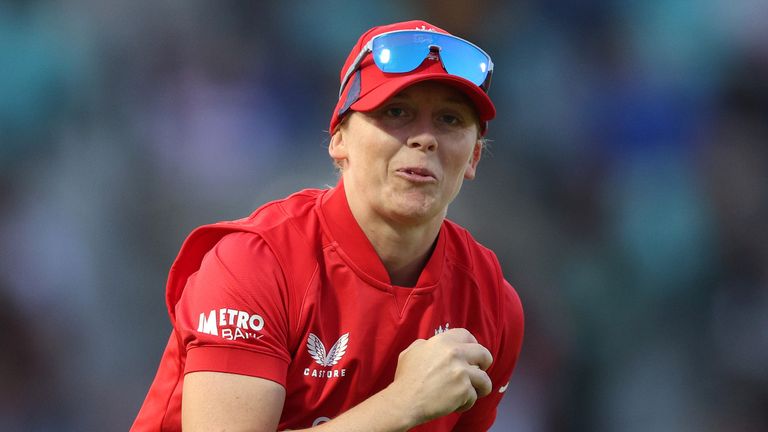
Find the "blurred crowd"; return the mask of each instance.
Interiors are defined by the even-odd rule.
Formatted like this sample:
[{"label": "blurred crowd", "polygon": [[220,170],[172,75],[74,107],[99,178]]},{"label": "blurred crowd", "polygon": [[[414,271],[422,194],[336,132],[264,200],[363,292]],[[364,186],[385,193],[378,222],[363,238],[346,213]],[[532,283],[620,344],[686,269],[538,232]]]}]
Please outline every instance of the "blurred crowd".
[{"label": "blurred crowd", "polygon": [[499,113],[490,128],[491,145],[480,166],[478,179],[467,184],[448,214],[499,255],[507,278],[520,293],[526,312],[526,336],[518,368],[500,410],[494,431],[753,432],[768,430],[768,0],[533,1],[447,0],[359,2],[336,0],[276,1],[171,1],[7,0],[0,5],[0,430],[49,431],[127,430],[145,396],[171,328],[164,307],[164,281],[169,267],[186,233],[200,224],[244,216],[261,204],[303,188],[335,185],[336,175],[326,151],[328,121],[337,96],[340,66],[358,36],[373,25],[422,18],[481,45],[495,60],[495,73],[490,92]]}]

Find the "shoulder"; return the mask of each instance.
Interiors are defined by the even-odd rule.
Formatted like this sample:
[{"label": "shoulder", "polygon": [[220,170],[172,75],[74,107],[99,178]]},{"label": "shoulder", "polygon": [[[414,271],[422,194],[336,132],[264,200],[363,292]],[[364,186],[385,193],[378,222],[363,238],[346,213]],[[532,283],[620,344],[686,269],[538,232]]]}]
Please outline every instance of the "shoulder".
[{"label": "shoulder", "polygon": [[253,263],[259,263],[258,267],[262,272],[268,267],[280,267],[275,259],[275,255],[271,248],[264,240],[262,236],[256,233],[244,231],[227,233],[223,235],[220,239],[206,255],[203,260],[202,267],[213,262],[221,266],[232,270],[247,271],[252,271],[254,267]]},{"label": "shoulder", "polygon": [[284,269],[273,251],[259,234],[243,231],[225,233],[202,255],[200,263],[196,269],[190,269],[190,275],[184,281],[183,291],[179,292],[177,300],[185,299],[227,299],[240,302],[259,296],[286,291],[288,287]]},{"label": "shoulder", "polygon": [[[248,216],[237,220],[222,221],[198,227],[191,232],[182,245],[177,261],[181,260],[187,252],[197,255],[208,252],[224,238],[233,233],[255,233],[269,242],[265,235],[271,231],[279,230],[298,226],[295,220],[306,219],[311,217],[318,198],[325,191],[314,189],[308,189],[293,194],[283,199],[277,200],[264,204]],[[227,240],[225,246],[229,248],[238,248],[249,236],[233,236]]]},{"label": "shoulder", "polygon": [[443,231],[446,235],[446,249],[449,259],[459,262],[463,262],[467,266],[474,272],[476,271],[483,272],[491,270],[500,276],[500,265],[497,256],[493,251],[482,244],[473,237],[469,231],[456,223],[446,219],[444,223],[444,229]]},{"label": "shoulder", "polygon": [[212,225],[213,229],[220,227],[234,228],[233,232],[227,233],[221,237],[215,247],[215,253],[227,262],[239,264],[243,267],[254,267],[254,263],[259,263],[258,267],[263,267],[269,264],[283,272],[289,284],[296,283],[302,286],[303,274],[309,272],[317,265],[317,255],[322,253],[322,235],[317,213],[319,202],[326,190],[314,189],[306,189],[279,200],[270,202],[260,207],[246,218],[230,222],[224,222]]},{"label": "shoulder", "polygon": [[264,204],[247,217],[237,220],[220,222],[198,228],[191,236],[214,232],[218,242],[216,248],[220,253],[237,261],[239,254],[245,253],[251,256],[270,253],[284,266],[291,267],[291,262],[299,259],[308,252],[310,257],[318,244],[320,227],[316,210],[320,199],[327,190],[313,189],[306,189],[282,199]]},{"label": "shoulder", "polygon": [[260,229],[268,229],[280,226],[289,221],[304,218],[311,217],[318,203],[318,199],[329,190],[315,189],[305,189],[282,199],[269,202],[261,206],[250,215],[245,218],[229,222],[221,222],[224,224],[232,223]]},{"label": "shoulder", "polygon": [[507,320],[515,327],[522,328],[523,312],[522,303],[517,292],[504,276],[501,265],[497,256],[493,251],[476,240],[469,231],[452,221],[446,219],[444,232],[447,236],[447,249],[448,259],[472,273],[478,284],[479,289],[486,290],[487,297],[495,307],[496,319]]},{"label": "shoulder", "polygon": [[248,217],[232,221],[224,221],[198,227],[185,240],[170,270],[166,290],[166,302],[171,314],[183,291],[188,278],[203,267],[224,275],[235,275],[239,278],[256,272],[285,275],[286,282],[303,281],[301,274],[293,274],[292,270],[301,269],[314,262],[315,246],[309,239],[318,238],[316,218],[313,210],[324,190],[308,189],[261,206]]}]

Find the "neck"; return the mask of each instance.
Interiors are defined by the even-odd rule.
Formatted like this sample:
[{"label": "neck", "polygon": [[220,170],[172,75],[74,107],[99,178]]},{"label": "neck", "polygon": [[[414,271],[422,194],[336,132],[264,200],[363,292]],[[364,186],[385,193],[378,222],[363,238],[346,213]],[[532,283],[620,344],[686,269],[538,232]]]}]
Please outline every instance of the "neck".
[{"label": "neck", "polygon": [[443,221],[443,216],[421,223],[405,223],[383,217],[370,208],[356,201],[353,194],[347,194],[347,198],[351,212],[382,261],[390,277],[391,283],[398,286],[409,287],[415,286],[422,271],[430,257]]},{"label": "neck", "polygon": [[407,287],[415,286],[422,271],[430,257],[438,235],[440,226],[421,227],[417,229],[403,229],[384,223],[372,223],[360,223],[361,227],[376,251],[388,273],[392,284]]}]

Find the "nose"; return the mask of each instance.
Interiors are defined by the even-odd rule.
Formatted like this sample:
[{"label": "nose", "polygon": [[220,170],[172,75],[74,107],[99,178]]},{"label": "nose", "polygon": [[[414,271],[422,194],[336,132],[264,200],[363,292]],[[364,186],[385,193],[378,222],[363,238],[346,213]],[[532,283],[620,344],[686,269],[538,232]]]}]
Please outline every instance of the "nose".
[{"label": "nose", "polygon": [[431,125],[426,124],[426,122],[419,122],[413,129],[406,142],[406,147],[421,150],[427,152],[433,152],[437,150],[438,146],[438,139]]}]

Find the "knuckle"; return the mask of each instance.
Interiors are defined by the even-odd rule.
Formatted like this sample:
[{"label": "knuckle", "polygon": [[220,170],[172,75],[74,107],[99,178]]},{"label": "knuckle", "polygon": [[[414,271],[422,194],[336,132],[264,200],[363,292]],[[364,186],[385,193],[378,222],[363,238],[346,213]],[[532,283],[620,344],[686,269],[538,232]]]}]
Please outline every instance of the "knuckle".
[{"label": "knuckle", "polygon": [[483,370],[484,370],[488,369],[493,362],[493,356],[489,353],[491,352],[487,352],[487,353],[485,356],[485,360]]},{"label": "knuckle", "polygon": [[466,374],[464,370],[460,367],[455,366],[450,368],[447,372],[448,379],[452,382],[463,383],[467,380]]},{"label": "knuckle", "polygon": [[471,333],[465,328],[456,328],[455,331],[463,336],[471,336]]},{"label": "knuckle", "polygon": [[475,337],[468,329],[464,328],[462,328],[464,336],[474,343],[477,343],[477,339]]},{"label": "knuckle", "polygon": [[453,345],[448,348],[447,351],[448,356],[452,359],[460,358],[462,354],[462,350],[459,346]]}]

